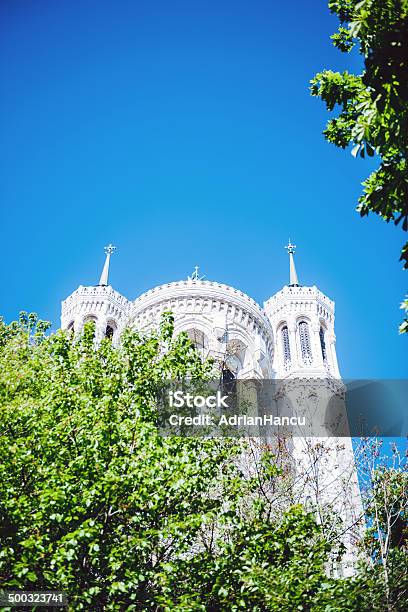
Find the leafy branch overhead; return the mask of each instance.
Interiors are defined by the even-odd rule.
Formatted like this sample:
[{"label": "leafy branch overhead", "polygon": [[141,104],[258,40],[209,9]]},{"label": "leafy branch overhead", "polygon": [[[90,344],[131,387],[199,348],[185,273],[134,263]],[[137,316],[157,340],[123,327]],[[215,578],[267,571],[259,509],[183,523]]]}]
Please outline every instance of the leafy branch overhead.
[{"label": "leafy branch overhead", "polygon": [[[361,75],[350,74],[347,70],[341,73],[328,70],[318,73],[311,81],[311,94],[324,100],[328,111],[339,110],[338,115],[330,119],[324,132],[326,139],[342,149],[353,144],[352,155],[361,157],[378,155],[380,162],[379,166],[363,183],[364,190],[359,199],[358,210],[363,217],[372,211],[384,219],[402,227],[403,231],[408,231],[408,184],[407,161],[408,139],[408,0],[333,0],[329,2],[330,11],[338,15],[341,25],[332,38],[334,46],[346,54],[356,47],[364,57],[364,69]],[[408,241],[402,248],[400,261],[404,261],[404,267],[408,269]]]}]

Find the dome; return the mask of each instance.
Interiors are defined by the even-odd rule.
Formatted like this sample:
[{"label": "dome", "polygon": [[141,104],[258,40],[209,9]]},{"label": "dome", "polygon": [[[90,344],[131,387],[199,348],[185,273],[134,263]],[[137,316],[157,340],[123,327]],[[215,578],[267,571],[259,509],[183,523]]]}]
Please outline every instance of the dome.
[{"label": "dome", "polygon": [[220,356],[231,351],[240,363],[240,369],[256,370],[254,363],[258,364],[265,359],[272,364],[273,350],[273,332],[268,318],[257,302],[243,292],[228,285],[212,281],[195,279],[187,279],[160,285],[144,293],[131,304],[129,315],[129,323],[141,330],[157,325],[163,311],[171,311],[175,317],[175,333],[186,331],[193,338],[200,336],[200,347],[208,346],[208,353]]},{"label": "dome", "polygon": [[262,308],[258,305],[256,301],[243,292],[228,285],[212,281],[187,279],[160,285],[144,293],[133,302],[132,309],[132,315],[138,317],[147,309],[165,302],[179,299],[180,297],[184,299],[188,298],[195,299],[200,298],[217,300],[246,309],[251,315],[268,325],[269,322]]}]

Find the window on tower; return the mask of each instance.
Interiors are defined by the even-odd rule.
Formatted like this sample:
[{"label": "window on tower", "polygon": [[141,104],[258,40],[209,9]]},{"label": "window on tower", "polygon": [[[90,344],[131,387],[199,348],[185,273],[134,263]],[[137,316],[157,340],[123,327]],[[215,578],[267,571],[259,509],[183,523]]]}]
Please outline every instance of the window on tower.
[{"label": "window on tower", "polygon": [[114,321],[108,321],[105,331],[105,337],[111,340],[112,340],[115,334],[117,327]]},{"label": "window on tower", "polygon": [[241,340],[237,338],[230,338],[227,343],[226,348],[226,352],[224,358],[224,367],[235,377],[233,378],[238,378],[239,373],[242,369],[243,365],[245,361],[246,352],[246,348],[247,348]]},{"label": "window on tower", "polygon": [[223,364],[222,369],[222,379],[223,383],[228,383],[235,380],[236,376],[234,372],[229,369],[227,365]]},{"label": "window on tower", "polygon": [[112,326],[108,325],[107,325],[105,333],[105,337],[109,339],[112,339],[114,334],[114,330]]},{"label": "window on tower", "polygon": [[305,364],[310,365],[312,361],[312,355],[310,338],[309,327],[307,321],[301,321],[298,326],[301,352],[302,359]]},{"label": "window on tower", "polygon": [[236,408],[235,399],[235,395],[237,380],[237,370],[233,370],[230,363],[227,361],[222,362],[221,377],[221,393],[230,395],[228,402],[229,408]]},{"label": "window on tower", "polygon": [[83,321],[84,324],[91,322],[93,322],[95,325],[97,322],[97,317],[92,315],[89,315],[85,317]]},{"label": "window on tower", "polygon": [[192,328],[185,331],[202,360],[207,359],[209,351],[208,344],[208,339],[206,335],[200,330]]},{"label": "window on tower", "polygon": [[323,327],[324,326],[320,326],[319,336],[320,338],[320,342],[323,360],[326,364],[327,360],[327,353],[325,339],[325,331]]},{"label": "window on tower", "polygon": [[95,335],[97,323],[97,317],[92,315],[87,315],[83,320],[83,324],[84,326],[90,323],[92,323],[93,324],[91,328],[93,331],[93,335]]},{"label": "window on tower", "polygon": [[291,354],[290,349],[289,334],[287,325],[284,325],[281,330],[282,346],[284,363],[285,367],[289,366],[291,361]]}]

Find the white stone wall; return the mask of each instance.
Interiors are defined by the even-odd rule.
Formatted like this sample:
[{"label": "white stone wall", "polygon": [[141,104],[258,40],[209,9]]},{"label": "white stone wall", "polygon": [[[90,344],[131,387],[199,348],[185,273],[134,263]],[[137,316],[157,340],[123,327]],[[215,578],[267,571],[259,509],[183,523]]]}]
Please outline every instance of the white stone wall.
[{"label": "white stone wall", "polygon": [[97,338],[101,338],[105,336],[108,324],[114,329],[113,341],[116,343],[126,323],[130,306],[130,302],[110,286],[79,286],[67,299],[62,302],[61,313],[61,329],[73,329],[75,333],[80,333],[85,322],[91,320],[95,321]]}]

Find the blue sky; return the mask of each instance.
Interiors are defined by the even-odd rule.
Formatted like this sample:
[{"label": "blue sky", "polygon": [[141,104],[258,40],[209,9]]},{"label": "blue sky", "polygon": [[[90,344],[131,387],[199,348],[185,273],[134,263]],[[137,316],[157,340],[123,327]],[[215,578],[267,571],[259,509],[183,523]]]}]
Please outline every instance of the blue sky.
[{"label": "blue sky", "polygon": [[405,294],[407,277],[398,261],[403,232],[373,217],[362,220],[354,210],[362,182],[376,162],[359,160],[325,142],[321,133],[328,117],[322,102],[309,96],[308,81],[321,68],[360,70],[359,57],[341,54],[332,47],[329,37],[337,26],[324,1],[290,3],[259,1],[154,2],[132,1],[3,1],[0,8],[1,156],[0,170],[2,269],[0,312],[10,321],[22,309],[33,310],[58,325],[60,302],[80,284],[96,284],[103,264],[103,246],[112,240],[118,247],[110,268],[112,285],[131,299],[155,285],[186,277],[197,262],[207,278],[237,286],[262,303],[288,281],[288,259],[284,248],[289,236],[298,246],[296,260],[301,283],[315,284],[336,302],[337,347],[341,373],[346,377],[407,377],[407,338],[398,336],[399,304]]}]

